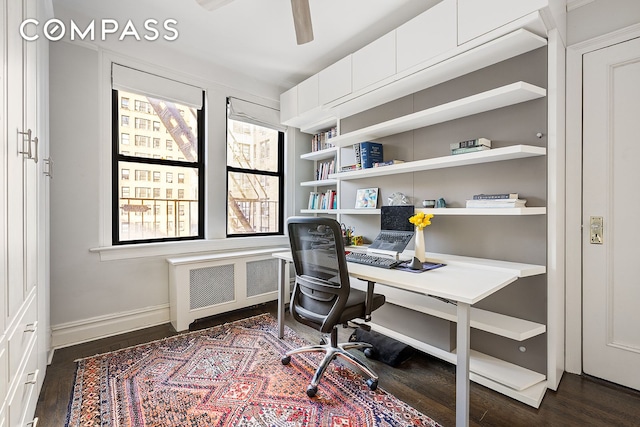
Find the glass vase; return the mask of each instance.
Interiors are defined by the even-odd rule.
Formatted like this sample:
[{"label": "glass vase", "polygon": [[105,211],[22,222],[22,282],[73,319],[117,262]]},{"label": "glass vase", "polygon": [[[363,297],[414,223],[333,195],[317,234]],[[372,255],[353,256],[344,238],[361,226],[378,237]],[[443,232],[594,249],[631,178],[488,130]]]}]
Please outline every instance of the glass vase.
[{"label": "glass vase", "polygon": [[421,262],[425,262],[426,258],[425,253],[425,242],[424,229],[416,227],[415,230],[415,239],[414,256],[418,258]]}]

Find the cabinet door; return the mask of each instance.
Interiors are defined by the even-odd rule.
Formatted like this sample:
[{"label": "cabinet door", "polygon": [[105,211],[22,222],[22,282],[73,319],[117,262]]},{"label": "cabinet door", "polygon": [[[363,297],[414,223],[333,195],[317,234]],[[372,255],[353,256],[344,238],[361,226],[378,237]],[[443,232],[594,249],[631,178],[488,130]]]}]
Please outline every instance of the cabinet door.
[{"label": "cabinet door", "polygon": [[[25,267],[25,296],[37,285],[38,277],[38,229],[39,225],[38,192],[38,184],[39,176],[38,169],[40,158],[39,136],[40,126],[37,119],[38,103],[37,42],[23,42],[24,83],[23,90],[25,128],[33,130],[33,140],[31,144],[31,158],[24,160],[23,194],[25,227],[24,231],[25,241],[25,257],[24,261]],[[23,0],[25,17],[37,16],[37,7],[36,0]]]},{"label": "cabinet door", "polygon": [[396,32],[392,31],[373,42],[356,52],[352,55],[353,79],[353,90],[354,92],[362,89],[385,78],[393,76],[396,72]]},{"label": "cabinet door", "polygon": [[316,108],[319,106],[319,78],[317,74],[310,77],[298,85],[298,115],[303,114]]},{"label": "cabinet door", "polygon": [[548,6],[548,0],[529,0],[525,1],[503,0],[486,0],[482,1],[472,0],[458,0],[458,44],[462,44],[472,39],[528,14]]},{"label": "cabinet door", "polygon": [[24,198],[24,175],[25,155],[19,152],[28,150],[28,144],[23,144],[23,135],[18,133],[25,131],[24,125],[23,78],[23,41],[20,36],[19,26],[23,19],[22,0],[7,1],[6,50],[6,77],[7,81],[6,90],[7,104],[6,139],[7,143],[6,154],[7,173],[6,177],[7,207],[6,215],[7,227],[6,235],[7,239],[7,315],[9,319],[15,315],[24,300],[26,290],[24,284]]},{"label": "cabinet door", "polygon": [[456,16],[456,0],[445,0],[404,24],[397,29],[397,71],[401,72],[443,53],[457,47]]},{"label": "cabinet door", "polygon": [[320,104],[323,105],[349,94],[352,92],[352,55],[349,55],[326,68],[319,73],[319,92]]},{"label": "cabinet door", "polygon": [[298,113],[298,87],[294,85],[294,87],[285,92],[280,95],[280,119],[281,123],[285,124],[291,119],[295,118]]}]

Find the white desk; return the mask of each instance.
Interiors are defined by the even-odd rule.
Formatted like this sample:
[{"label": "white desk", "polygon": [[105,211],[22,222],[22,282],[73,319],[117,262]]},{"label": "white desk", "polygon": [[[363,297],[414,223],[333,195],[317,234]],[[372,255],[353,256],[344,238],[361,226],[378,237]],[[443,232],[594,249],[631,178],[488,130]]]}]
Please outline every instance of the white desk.
[{"label": "white desk", "polygon": [[[470,309],[472,305],[513,282],[519,277],[518,272],[512,269],[453,262],[441,268],[421,273],[414,273],[368,266],[354,263],[348,263],[350,276],[387,285],[401,289],[451,300],[457,302],[457,359],[456,382],[456,427],[469,426],[469,372],[470,350]],[[285,270],[287,262],[292,262],[291,252],[281,252],[272,254],[281,260],[279,270],[278,314],[279,337],[283,338],[284,330],[285,293],[287,288]]]}]

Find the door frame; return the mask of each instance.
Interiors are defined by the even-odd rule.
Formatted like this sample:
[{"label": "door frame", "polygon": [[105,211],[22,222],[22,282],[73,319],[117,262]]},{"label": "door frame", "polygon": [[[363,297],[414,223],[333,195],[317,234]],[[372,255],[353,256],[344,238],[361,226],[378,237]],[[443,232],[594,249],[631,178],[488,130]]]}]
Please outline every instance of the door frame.
[{"label": "door frame", "polygon": [[565,371],[576,374],[582,374],[582,173],[582,117],[583,55],[616,44],[640,37],[640,23],[567,47],[566,120],[566,248],[565,256],[566,270],[566,298],[565,317],[566,321],[565,364]]}]

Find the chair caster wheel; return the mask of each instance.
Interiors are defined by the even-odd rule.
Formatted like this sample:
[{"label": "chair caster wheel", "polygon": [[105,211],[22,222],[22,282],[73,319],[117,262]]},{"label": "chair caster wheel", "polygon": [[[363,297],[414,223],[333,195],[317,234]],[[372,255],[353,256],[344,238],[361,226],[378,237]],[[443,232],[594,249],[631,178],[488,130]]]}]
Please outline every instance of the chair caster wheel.
[{"label": "chair caster wheel", "polygon": [[306,392],[309,398],[310,397],[314,397],[316,394],[318,389],[317,386],[309,385]]},{"label": "chair caster wheel", "polygon": [[373,348],[365,348],[363,352],[366,357],[372,359],[376,359],[377,357],[377,353],[375,349]]},{"label": "chair caster wheel", "polygon": [[369,387],[371,391],[375,391],[377,388],[378,384],[378,380],[376,379],[371,378],[366,381],[367,386]]},{"label": "chair caster wheel", "polygon": [[291,356],[284,356],[283,358],[282,356],[281,362],[283,365],[287,365],[289,364],[291,360]]}]

